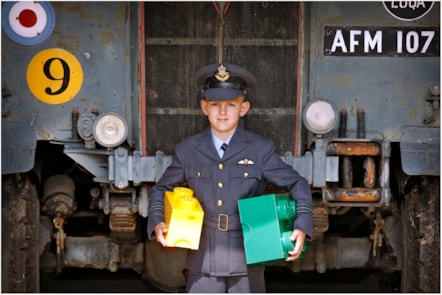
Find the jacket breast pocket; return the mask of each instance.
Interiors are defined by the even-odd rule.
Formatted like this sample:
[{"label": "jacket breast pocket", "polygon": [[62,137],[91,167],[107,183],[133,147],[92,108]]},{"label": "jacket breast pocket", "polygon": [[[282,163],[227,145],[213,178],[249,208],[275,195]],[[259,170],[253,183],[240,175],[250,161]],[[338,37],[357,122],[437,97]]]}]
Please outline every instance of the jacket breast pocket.
[{"label": "jacket breast pocket", "polygon": [[235,166],[230,172],[230,176],[231,188],[229,196],[235,201],[245,197],[253,196],[254,194],[261,185],[262,179],[260,170],[255,166]]},{"label": "jacket breast pocket", "polygon": [[186,177],[188,185],[194,192],[196,196],[200,201],[204,201],[204,198],[210,197],[207,192],[208,188],[211,188],[211,184],[213,181],[213,170],[211,167],[207,167],[194,165],[190,165],[185,168]]}]

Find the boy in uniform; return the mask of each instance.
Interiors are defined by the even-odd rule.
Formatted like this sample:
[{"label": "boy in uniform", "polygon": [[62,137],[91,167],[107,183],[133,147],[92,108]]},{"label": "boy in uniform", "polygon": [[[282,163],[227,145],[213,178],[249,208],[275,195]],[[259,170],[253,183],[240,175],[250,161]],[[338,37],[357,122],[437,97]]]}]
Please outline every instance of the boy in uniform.
[{"label": "boy in uniform", "polygon": [[[250,107],[250,102],[245,100],[246,88],[254,86],[256,82],[252,74],[244,68],[231,64],[212,64],[201,69],[195,76],[196,82],[203,85],[203,97],[200,102],[202,111],[208,118],[210,125],[206,130],[184,140],[176,146],[172,162],[160,180],[152,188],[150,195],[149,215],[147,230],[150,239],[155,239],[164,246],[167,229],[164,219],[164,191],[172,191],[174,187],[186,185],[193,190],[204,211],[203,227],[198,250],[189,250],[186,263],[188,272],[186,292],[221,293],[266,292],[264,276],[264,265],[247,265],[237,203],[239,199],[258,196],[263,193],[268,181],[279,187],[284,188],[296,202],[297,217],[294,223],[291,239],[295,245],[286,261],[293,261],[300,256],[305,239],[311,240],[313,228],[312,221],[313,209],[310,188],[305,178],[301,176],[290,166],[284,163],[274,149],[273,142],[246,130],[240,125],[240,118],[246,115]],[[264,244],[267,237],[262,237]]]}]

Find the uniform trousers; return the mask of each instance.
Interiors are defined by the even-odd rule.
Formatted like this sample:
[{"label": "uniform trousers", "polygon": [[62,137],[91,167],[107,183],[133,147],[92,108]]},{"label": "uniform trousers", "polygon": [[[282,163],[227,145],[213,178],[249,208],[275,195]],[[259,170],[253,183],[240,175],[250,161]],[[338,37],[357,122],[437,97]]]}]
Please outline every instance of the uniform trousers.
[{"label": "uniform trousers", "polygon": [[219,277],[200,274],[189,273],[187,279],[186,292],[189,293],[266,293],[264,271],[256,271],[242,276],[237,276]]}]

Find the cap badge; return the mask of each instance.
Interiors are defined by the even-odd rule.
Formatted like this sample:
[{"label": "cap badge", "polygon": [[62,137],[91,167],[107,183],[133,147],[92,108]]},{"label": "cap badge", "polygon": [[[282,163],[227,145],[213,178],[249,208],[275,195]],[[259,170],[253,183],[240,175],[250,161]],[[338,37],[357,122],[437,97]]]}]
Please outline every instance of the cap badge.
[{"label": "cap badge", "polygon": [[230,72],[228,72],[226,71],[226,67],[222,64],[216,69],[218,70],[216,74],[215,73],[215,78],[218,80],[223,82],[229,79],[230,77]]}]

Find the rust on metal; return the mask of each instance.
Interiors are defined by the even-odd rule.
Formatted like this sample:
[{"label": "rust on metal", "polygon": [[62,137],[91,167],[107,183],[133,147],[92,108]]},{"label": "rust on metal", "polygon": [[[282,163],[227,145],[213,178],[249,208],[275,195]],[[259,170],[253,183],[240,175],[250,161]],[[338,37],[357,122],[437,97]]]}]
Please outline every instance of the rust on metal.
[{"label": "rust on metal", "polygon": [[119,206],[113,207],[110,216],[109,221],[109,225],[112,232],[114,238],[120,240],[130,240],[135,238],[136,232],[136,216],[134,212],[130,208]]},{"label": "rust on metal", "polygon": [[355,187],[348,189],[340,188],[330,189],[325,191],[325,196],[329,201],[352,202],[376,202],[380,200],[380,189],[356,187]]},{"label": "rust on metal", "polygon": [[329,227],[329,218],[328,220],[329,215],[328,208],[326,207],[319,207],[315,206],[314,208],[313,221],[313,240],[318,241],[319,241],[323,240],[324,234],[328,229]]},{"label": "rust on metal", "polygon": [[332,156],[381,156],[381,148],[378,143],[366,142],[332,142],[327,147],[327,155]]},{"label": "rust on metal", "polygon": [[364,177],[363,184],[364,182],[364,187],[369,188],[373,188],[375,185],[376,177],[375,179],[376,167],[374,159],[375,158],[368,156],[364,161],[363,168],[364,166]]}]

